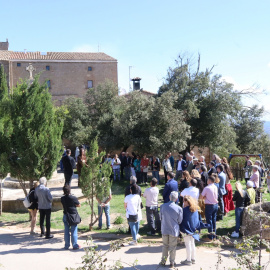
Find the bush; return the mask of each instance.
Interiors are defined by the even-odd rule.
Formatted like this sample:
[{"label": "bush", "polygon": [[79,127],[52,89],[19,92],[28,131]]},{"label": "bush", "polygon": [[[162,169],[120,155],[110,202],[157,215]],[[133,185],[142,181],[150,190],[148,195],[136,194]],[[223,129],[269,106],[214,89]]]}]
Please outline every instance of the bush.
[{"label": "bush", "polygon": [[124,220],[122,216],[117,216],[114,222],[114,224],[123,224],[124,222]]}]

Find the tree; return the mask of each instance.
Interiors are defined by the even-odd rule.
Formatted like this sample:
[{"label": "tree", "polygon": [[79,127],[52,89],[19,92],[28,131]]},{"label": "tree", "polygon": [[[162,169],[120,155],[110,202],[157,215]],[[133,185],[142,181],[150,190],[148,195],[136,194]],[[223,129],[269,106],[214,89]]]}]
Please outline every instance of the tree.
[{"label": "tree", "polygon": [[91,142],[90,149],[87,155],[87,159],[86,166],[83,166],[80,179],[80,186],[84,195],[87,199],[87,201],[90,207],[91,213],[90,218],[89,229],[92,230],[93,226],[98,220],[99,216],[98,217],[94,208],[94,204],[96,197],[101,198],[109,196],[111,185],[109,180],[112,170],[110,164],[106,163],[106,162],[101,166],[102,159],[105,154],[105,152],[98,153],[98,144],[96,139]]},{"label": "tree", "polygon": [[56,168],[61,155],[62,142],[61,138],[63,126],[63,122],[59,118],[53,105],[50,94],[46,85],[40,85],[38,81],[40,77],[36,76],[32,84],[29,86],[26,81],[22,81],[17,87],[13,89],[13,93],[9,101],[13,126],[13,132],[10,138],[11,146],[8,152],[10,159],[10,169],[11,175],[19,180],[21,186],[24,191],[25,195],[27,194],[25,182],[29,181],[31,187],[34,180],[38,180],[42,175],[49,179]]},{"label": "tree", "polygon": [[[174,107],[183,112],[186,123],[190,126],[191,132],[191,137],[188,141],[186,150],[189,151],[191,146],[208,147],[214,152],[219,146],[224,148],[232,142],[230,136],[235,136],[233,129],[230,129],[229,136],[220,136],[220,134],[228,134],[227,130],[228,126],[227,122],[229,118],[234,117],[236,111],[241,108],[240,95],[233,89],[233,85],[223,81],[220,75],[212,75],[212,71],[213,67],[204,71],[200,71],[200,55],[198,58],[197,68],[193,69],[193,64],[190,58],[186,58],[179,56],[176,61],[177,65],[175,68],[169,68],[167,76],[164,83],[160,88],[158,94],[160,96],[169,91],[175,93],[177,97],[174,103]],[[236,146],[234,142],[233,148]]]}]

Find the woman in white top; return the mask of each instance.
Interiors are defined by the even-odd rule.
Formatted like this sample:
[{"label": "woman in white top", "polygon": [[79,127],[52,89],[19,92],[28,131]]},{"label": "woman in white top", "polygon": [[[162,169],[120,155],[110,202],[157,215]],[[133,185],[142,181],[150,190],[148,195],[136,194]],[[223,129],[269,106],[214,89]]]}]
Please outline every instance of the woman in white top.
[{"label": "woman in white top", "polygon": [[130,189],[131,193],[131,194],[126,196],[124,202],[125,203],[126,215],[130,227],[133,240],[133,241],[129,243],[132,245],[136,245],[137,243],[137,236],[139,229],[139,225],[141,218],[142,220],[141,205],[141,200],[140,196],[136,193],[136,185],[131,185]]},{"label": "woman in white top", "polygon": [[166,155],[164,161],[163,159],[162,165],[164,169],[165,183],[166,183],[168,179],[167,180],[167,176],[168,172],[172,172],[172,167],[170,162],[169,155]]}]

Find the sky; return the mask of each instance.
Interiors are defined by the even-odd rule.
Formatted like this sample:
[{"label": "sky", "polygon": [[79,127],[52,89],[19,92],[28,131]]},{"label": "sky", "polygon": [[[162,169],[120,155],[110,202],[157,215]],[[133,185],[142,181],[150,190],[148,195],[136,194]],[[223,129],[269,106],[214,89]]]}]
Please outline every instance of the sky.
[{"label": "sky", "polygon": [[[264,120],[270,121],[270,1],[266,0],[255,1],[245,0],[212,1],[208,0],[203,1],[195,0],[191,1],[173,0],[160,1],[140,0],[134,1],[114,0],[80,0],[74,1],[64,0],[23,0],[12,0],[6,1],[0,0],[0,16],[1,20],[0,41],[5,41],[8,37],[10,45],[10,50],[17,51],[66,51],[104,52],[118,60],[118,82],[122,93],[129,91],[129,68],[133,77],[141,77],[141,88],[156,93],[163,82],[169,67],[174,67],[176,58],[181,54],[193,55],[195,60],[199,52],[201,56],[201,70],[215,66],[212,74],[221,74],[224,79],[234,84],[237,91],[256,85],[258,89],[255,98],[246,98],[242,101],[246,105],[258,104],[266,109]],[[267,94],[259,94],[263,89]]]}]

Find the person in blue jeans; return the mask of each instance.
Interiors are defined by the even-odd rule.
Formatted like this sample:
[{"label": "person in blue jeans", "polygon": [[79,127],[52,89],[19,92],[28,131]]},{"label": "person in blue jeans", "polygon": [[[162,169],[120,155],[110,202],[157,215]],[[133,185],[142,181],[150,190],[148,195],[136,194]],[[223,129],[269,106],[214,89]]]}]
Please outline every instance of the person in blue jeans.
[{"label": "person in blue jeans", "polygon": [[116,153],[113,159],[112,158],[111,165],[113,170],[114,176],[114,181],[116,181],[116,175],[117,175],[119,182],[120,180],[120,167],[121,163],[120,159],[119,159],[117,154]]},{"label": "person in blue jeans", "polygon": [[97,196],[98,206],[98,210],[99,222],[98,229],[102,229],[102,220],[103,210],[104,210],[106,218],[106,223],[107,229],[110,229],[110,201],[112,198],[111,191],[110,189],[109,196],[105,196],[103,199],[99,199]]},{"label": "person in blue jeans", "polygon": [[75,249],[79,249],[82,247],[77,243],[78,239],[77,228],[77,224],[75,225],[69,225],[68,221],[67,220],[67,212],[70,214],[76,214],[77,212],[77,207],[81,206],[78,200],[75,196],[70,195],[70,186],[66,184],[63,188],[64,195],[65,196],[61,197],[61,202],[63,206],[64,210],[64,214],[63,219],[65,230],[64,235],[65,245],[64,249],[69,249],[70,245],[70,237],[71,239],[71,243],[73,247],[74,251]]}]

